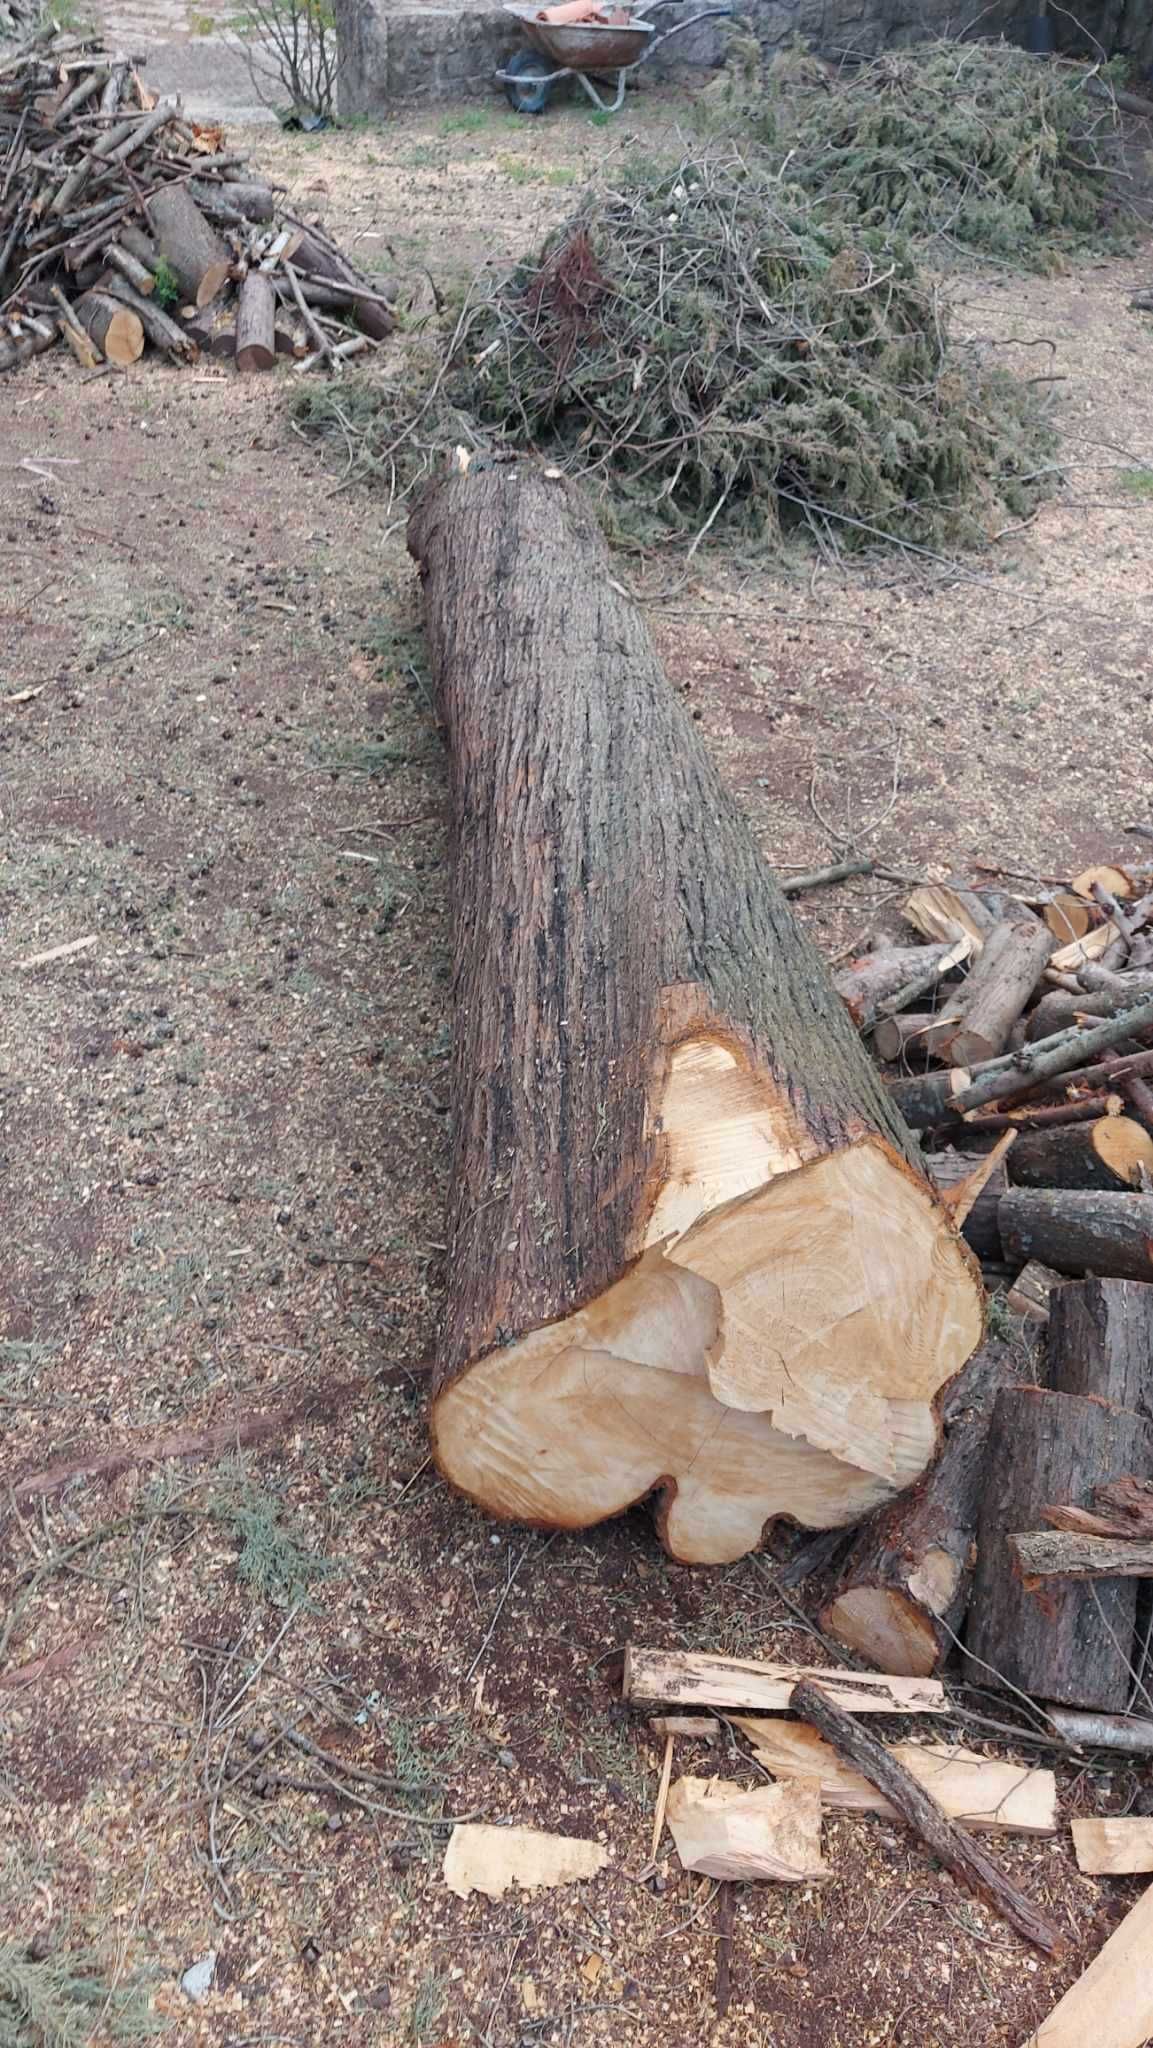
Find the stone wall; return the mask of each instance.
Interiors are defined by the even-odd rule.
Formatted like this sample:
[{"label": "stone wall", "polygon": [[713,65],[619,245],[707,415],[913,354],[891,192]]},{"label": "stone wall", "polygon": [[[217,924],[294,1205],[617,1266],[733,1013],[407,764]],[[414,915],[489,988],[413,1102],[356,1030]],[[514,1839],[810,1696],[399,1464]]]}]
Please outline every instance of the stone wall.
[{"label": "stone wall", "polygon": [[[508,15],[485,4],[395,6],[388,0],[335,0],[340,52],[339,109],[347,117],[376,115],[405,104],[494,96],[493,73],[524,39]],[[937,35],[957,32],[972,20],[973,10],[953,0],[737,0],[738,10],[769,51],[799,35],[822,53],[854,52],[863,55]],[[659,52],[639,77],[656,80],[678,69],[714,67],[723,60],[723,26],[710,21],[673,39],[663,60]],[[982,19],[982,31],[994,34],[1014,10],[999,0]],[[663,25],[700,8],[687,3],[662,11]]]}]

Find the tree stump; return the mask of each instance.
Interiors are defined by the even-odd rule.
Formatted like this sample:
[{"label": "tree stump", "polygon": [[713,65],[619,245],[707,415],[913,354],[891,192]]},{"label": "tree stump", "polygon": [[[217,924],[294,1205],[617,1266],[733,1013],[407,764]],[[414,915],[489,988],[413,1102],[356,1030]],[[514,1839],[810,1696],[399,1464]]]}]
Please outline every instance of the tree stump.
[{"label": "tree stump", "polygon": [[672,1555],[689,1562],[728,1562],[757,1544],[773,1516],[820,1528],[851,1522],[920,1476],[936,1448],[935,1397],[980,1341],[982,1313],[976,1269],[916,1163],[915,1151],[814,949],[800,931],[680,699],[667,685],[640,615],[619,589],[590,509],[560,480],[526,467],[481,466],[431,485],[412,512],[408,543],[421,568],[431,663],[451,755],[455,869],[454,1140],[446,1310],[432,1390],[431,1433],[440,1470],[490,1513],[548,1527],[586,1527],[657,1490],[659,1530]]}]

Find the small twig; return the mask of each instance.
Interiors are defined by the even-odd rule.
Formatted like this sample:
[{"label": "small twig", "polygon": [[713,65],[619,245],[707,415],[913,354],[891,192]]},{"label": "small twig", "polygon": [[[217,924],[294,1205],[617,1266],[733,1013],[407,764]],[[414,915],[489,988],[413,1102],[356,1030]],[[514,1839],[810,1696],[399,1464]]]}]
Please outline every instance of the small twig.
[{"label": "small twig", "polygon": [[875,872],[874,862],[866,859],[839,862],[823,868],[788,877],[780,882],[782,893],[788,896],[856,877],[870,875]]}]

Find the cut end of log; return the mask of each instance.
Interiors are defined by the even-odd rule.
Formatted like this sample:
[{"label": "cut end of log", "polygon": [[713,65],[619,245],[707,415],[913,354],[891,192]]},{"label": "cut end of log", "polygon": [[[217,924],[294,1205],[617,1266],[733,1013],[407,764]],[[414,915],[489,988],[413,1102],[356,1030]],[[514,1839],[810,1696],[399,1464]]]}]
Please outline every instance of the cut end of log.
[{"label": "cut end of log", "polygon": [[[492,1352],[438,1394],[431,1419],[437,1461],[448,1480],[493,1514],[526,1522],[572,1528],[588,1526],[660,1490],[662,1538],[675,1558],[692,1563],[729,1563],[760,1543],[766,1524],[781,1515],[813,1528],[849,1524],[919,1477],[936,1448],[934,1397],[973,1351],[982,1334],[979,1289],[967,1254],[934,1199],[882,1140],[871,1139],[788,1170],[796,1133],[736,1115],[702,1122],[696,1150],[675,1118],[668,1153],[678,1171],[656,1197],[653,1223],[682,1233],[651,1243],[624,1276],[579,1312]],[[733,1192],[743,1173],[758,1180],[749,1191]]]},{"label": "cut end of log", "polygon": [[[822,1610],[821,1625],[827,1633],[879,1667],[903,1676],[930,1676],[941,1660],[941,1646],[926,1609],[895,1587],[863,1586],[845,1590]],[[960,1573],[956,1561],[942,1551],[942,1585],[926,1588],[935,1596],[924,1603],[938,1613],[946,1610],[955,1593]],[[921,1574],[932,1573],[932,1563],[927,1559]]]}]

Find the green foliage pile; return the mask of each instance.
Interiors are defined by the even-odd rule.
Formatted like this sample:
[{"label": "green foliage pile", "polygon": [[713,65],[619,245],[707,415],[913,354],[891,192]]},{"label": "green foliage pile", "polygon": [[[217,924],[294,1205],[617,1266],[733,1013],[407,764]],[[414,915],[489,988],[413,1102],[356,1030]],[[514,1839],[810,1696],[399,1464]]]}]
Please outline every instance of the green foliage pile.
[{"label": "green foliage pile", "polygon": [[826,212],[859,226],[1025,268],[1047,270],[1066,255],[1128,241],[1108,149],[1118,121],[1108,86],[1082,67],[1065,66],[1006,45],[936,41],[828,77],[796,63],[768,73],[759,95],[745,86],[741,99],[746,120],[757,138],[788,154],[788,176]]},{"label": "green foliage pile", "polygon": [[644,542],[716,532],[760,542],[802,522],[825,544],[843,547],[886,539],[935,548],[981,543],[1008,520],[1028,515],[1046,481],[1052,438],[1031,392],[1013,379],[985,371],[949,347],[946,314],[936,290],[901,247],[870,231],[860,231],[782,183],[765,157],[729,149],[700,152],[671,169],[640,162],[626,169],[612,187],[597,187],[536,258],[497,282],[476,313],[443,386],[446,400],[500,439],[541,453],[601,485],[621,532]]},{"label": "green foliage pile", "polygon": [[147,1991],[134,1980],[112,1984],[100,1971],[94,1958],[86,1954],[62,1952],[41,1956],[15,1940],[0,1941],[0,2048],[86,2048],[98,2032],[108,2039],[123,2041],[154,2038],[161,2028],[151,2013]]}]

